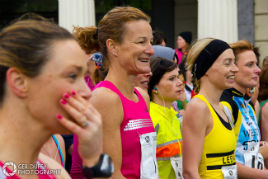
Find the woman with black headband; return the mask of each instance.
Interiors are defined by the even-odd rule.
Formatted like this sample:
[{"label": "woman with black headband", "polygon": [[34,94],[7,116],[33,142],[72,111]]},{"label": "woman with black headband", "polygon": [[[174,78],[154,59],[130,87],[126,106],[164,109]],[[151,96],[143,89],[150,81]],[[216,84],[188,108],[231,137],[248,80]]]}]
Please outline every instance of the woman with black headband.
[{"label": "woman with black headband", "polygon": [[195,92],[198,93],[190,102],[187,106],[184,116],[182,128],[183,142],[183,175],[185,179],[190,178],[237,178],[237,171],[234,154],[236,143],[235,135],[232,124],[230,122],[231,113],[220,104],[220,97],[224,89],[230,88],[234,82],[235,74],[238,70],[234,62],[234,53],[226,42],[219,40],[210,38],[206,38],[196,42],[190,50],[187,59],[189,67],[193,74],[193,78],[195,85]]}]

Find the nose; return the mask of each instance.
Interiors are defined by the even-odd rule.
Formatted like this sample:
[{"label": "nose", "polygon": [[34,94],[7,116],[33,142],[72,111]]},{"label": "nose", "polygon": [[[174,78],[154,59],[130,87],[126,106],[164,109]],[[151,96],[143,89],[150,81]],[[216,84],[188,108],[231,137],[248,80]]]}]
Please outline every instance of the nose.
[{"label": "nose", "polygon": [[148,77],[151,77],[152,76],[152,72],[151,72],[144,74]]},{"label": "nose", "polygon": [[261,73],[261,69],[256,65],[255,73],[259,75]]},{"label": "nose", "polygon": [[92,93],[90,88],[84,79],[79,85],[77,89],[77,93],[82,97],[87,100],[89,100],[89,97],[90,99]]},{"label": "nose", "polygon": [[233,63],[231,70],[232,72],[236,73],[240,70],[239,69],[235,63]]},{"label": "nose", "polygon": [[177,82],[177,86],[179,86],[183,85],[183,83],[181,79],[177,78],[178,79]]},{"label": "nose", "polygon": [[145,52],[151,56],[154,54],[154,50],[151,43],[149,43],[147,47]]}]

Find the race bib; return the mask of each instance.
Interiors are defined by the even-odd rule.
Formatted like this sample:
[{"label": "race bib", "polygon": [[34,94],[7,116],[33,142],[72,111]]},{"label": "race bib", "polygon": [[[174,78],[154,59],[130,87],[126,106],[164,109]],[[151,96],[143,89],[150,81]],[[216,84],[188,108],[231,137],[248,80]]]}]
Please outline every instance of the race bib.
[{"label": "race bib", "polygon": [[221,169],[224,176],[224,179],[237,179],[237,167],[236,165],[233,165],[229,166],[223,166]]},{"label": "race bib", "polygon": [[147,134],[140,135],[141,153],[142,154],[141,158],[140,173],[140,178],[143,179],[157,179],[158,177],[158,169],[156,159],[156,133],[154,132],[150,132],[152,133],[145,133]]},{"label": "race bib", "polygon": [[264,169],[264,161],[263,157],[260,153],[256,154],[255,152],[248,152],[244,154],[245,166],[247,166],[251,168]]},{"label": "race bib", "polygon": [[255,143],[251,143],[248,145],[248,149],[244,154],[245,165],[251,168],[264,169],[264,161],[263,156],[259,153],[258,152],[259,148],[258,145],[260,144],[254,145],[253,144]]},{"label": "race bib", "polygon": [[183,179],[182,170],[182,157],[171,157],[170,160],[172,167],[173,168],[176,175],[176,179]]}]

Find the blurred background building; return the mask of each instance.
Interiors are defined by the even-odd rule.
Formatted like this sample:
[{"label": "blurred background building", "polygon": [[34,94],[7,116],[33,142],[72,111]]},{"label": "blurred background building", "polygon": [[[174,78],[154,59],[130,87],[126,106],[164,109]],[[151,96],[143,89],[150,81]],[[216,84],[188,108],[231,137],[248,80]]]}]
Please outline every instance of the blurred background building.
[{"label": "blurred background building", "polygon": [[183,31],[192,31],[193,35],[193,39],[197,39],[205,37],[213,37],[222,39],[230,43],[242,39],[247,39],[253,43],[259,50],[261,55],[260,60],[262,61],[263,57],[268,55],[268,0],[94,0],[7,0],[0,0],[0,29],[7,25],[16,18],[27,12],[33,12],[52,19],[60,25],[71,31],[73,26],[86,26],[95,25],[102,17],[106,12],[115,6],[119,6],[130,5],[141,9],[149,15],[152,20],[151,25],[154,30],[158,30],[163,32],[167,38],[167,46],[175,48],[177,34]]}]

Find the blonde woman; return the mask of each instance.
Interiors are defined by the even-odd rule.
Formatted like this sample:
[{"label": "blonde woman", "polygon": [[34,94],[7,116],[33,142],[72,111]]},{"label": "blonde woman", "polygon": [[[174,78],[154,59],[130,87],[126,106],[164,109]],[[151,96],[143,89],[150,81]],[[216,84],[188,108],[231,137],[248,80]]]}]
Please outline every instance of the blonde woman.
[{"label": "blonde woman", "polygon": [[217,39],[207,38],[198,41],[193,45],[189,52],[187,59],[189,67],[193,74],[193,78],[195,82],[195,92],[198,93],[188,104],[184,114],[182,127],[183,143],[183,176],[185,179],[200,178],[204,179],[211,178],[219,179],[220,178],[236,178],[237,169],[236,168],[234,153],[236,145],[236,142],[234,130],[229,120],[231,120],[230,114],[220,103],[220,97],[224,89],[230,88],[233,85],[235,74],[238,70],[234,62],[234,54],[230,47],[226,42]]}]

